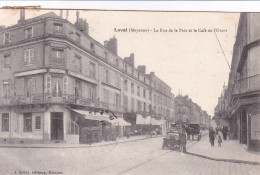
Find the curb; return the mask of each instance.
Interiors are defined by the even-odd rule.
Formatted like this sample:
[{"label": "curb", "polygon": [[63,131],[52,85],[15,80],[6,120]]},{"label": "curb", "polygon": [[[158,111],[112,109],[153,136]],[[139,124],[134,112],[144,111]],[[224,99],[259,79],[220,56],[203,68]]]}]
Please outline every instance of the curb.
[{"label": "curb", "polygon": [[259,162],[249,161],[240,160],[230,159],[226,159],[214,158],[198,154],[187,152],[185,153],[187,154],[200,157],[203,158],[205,158],[211,160],[218,161],[222,161],[234,163],[240,163],[254,165],[260,165],[260,164]]},{"label": "curb", "polygon": [[155,138],[161,137],[163,136],[158,136],[156,137],[151,137],[143,138],[132,140],[128,140],[120,142],[118,141],[117,143],[117,141],[113,143],[109,143],[101,145],[83,145],[79,144],[79,146],[70,146],[66,147],[62,146],[61,147],[53,146],[33,146],[13,145],[14,146],[10,145],[0,145],[0,149],[1,147],[4,148],[43,148],[50,149],[48,148],[55,149],[53,148],[57,149],[76,148],[86,148],[97,147],[101,147],[106,146],[119,144],[124,143],[134,142],[142,140],[150,139]]},{"label": "curb", "polygon": [[[228,159],[214,158],[207,156],[199,154],[193,153],[187,151],[186,154],[187,154],[199,157],[204,158],[211,160],[218,161],[222,161],[234,163],[240,163],[254,165],[260,165],[260,162],[248,161],[240,160],[232,159]],[[202,135],[202,137],[207,135],[209,133],[206,133]],[[195,142],[195,144],[197,143],[199,142]],[[192,143],[191,141],[190,143]]]}]

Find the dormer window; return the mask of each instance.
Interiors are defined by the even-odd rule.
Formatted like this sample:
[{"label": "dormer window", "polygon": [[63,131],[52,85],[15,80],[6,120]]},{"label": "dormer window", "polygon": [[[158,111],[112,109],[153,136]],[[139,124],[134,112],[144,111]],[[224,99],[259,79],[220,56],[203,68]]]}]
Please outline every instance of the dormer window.
[{"label": "dormer window", "polygon": [[93,53],[95,53],[95,47],[94,43],[91,42],[90,44],[90,48]]},{"label": "dormer window", "polygon": [[31,38],[33,36],[33,32],[32,27],[28,27],[30,28],[26,28],[25,31],[26,38]]},{"label": "dormer window", "polygon": [[63,26],[63,24],[58,23],[54,23],[54,30],[57,31],[61,31]]},{"label": "dormer window", "polygon": [[10,43],[10,33],[5,33],[4,36],[4,44],[6,44]]},{"label": "dormer window", "polygon": [[116,65],[118,68],[119,64],[118,59],[116,59]]},{"label": "dormer window", "polygon": [[104,56],[106,61],[108,60],[108,56],[109,57],[107,52],[104,52]]},{"label": "dormer window", "polygon": [[76,33],[76,41],[80,43],[81,41],[81,35],[78,33]]}]

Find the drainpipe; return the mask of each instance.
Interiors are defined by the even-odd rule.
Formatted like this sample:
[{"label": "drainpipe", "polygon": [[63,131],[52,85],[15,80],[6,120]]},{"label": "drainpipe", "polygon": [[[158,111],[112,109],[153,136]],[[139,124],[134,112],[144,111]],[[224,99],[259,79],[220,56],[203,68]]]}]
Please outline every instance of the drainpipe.
[{"label": "drainpipe", "polygon": [[12,138],[11,133],[12,127],[11,122],[12,124],[11,115],[11,106],[10,108],[10,114],[9,112],[10,116],[9,115],[10,119],[10,122],[9,120],[10,126],[9,130],[10,134],[10,145],[12,143],[11,140],[11,136]]},{"label": "drainpipe", "polygon": [[[44,25],[43,30],[44,28],[44,34],[43,32],[44,36],[42,37],[44,37],[43,46],[43,67],[46,67],[45,62],[45,42],[46,28],[46,20],[44,20],[43,25]],[[43,137],[43,143],[45,142],[44,138],[44,134],[45,120],[45,112],[44,110],[43,117],[43,126],[42,124],[43,129],[42,129],[43,131],[43,135],[42,133]],[[45,85],[45,78],[43,73],[43,92],[42,90],[43,96],[43,100],[45,100],[45,96],[44,91],[45,93],[45,87],[44,89]]]}]

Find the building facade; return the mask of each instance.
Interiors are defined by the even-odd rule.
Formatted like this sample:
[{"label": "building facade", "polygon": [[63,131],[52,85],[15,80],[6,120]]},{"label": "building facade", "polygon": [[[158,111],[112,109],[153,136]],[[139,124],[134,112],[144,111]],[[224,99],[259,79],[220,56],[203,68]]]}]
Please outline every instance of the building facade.
[{"label": "building facade", "polygon": [[260,64],[259,52],[260,48],[259,44],[260,42],[260,37],[259,26],[258,22],[260,18],[260,14],[256,13],[241,13],[238,27],[237,31],[236,40],[233,49],[233,54],[231,66],[231,72],[230,70],[226,99],[229,105],[227,118],[230,120],[230,126],[232,134],[234,139],[238,139],[241,144],[245,144],[249,150],[260,150],[260,135],[259,131],[260,125]]},{"label": "building facade", "polygon": [[[105,109],[112,111],[116,116],[124,118],[134,125],[136,124],[136,113],[143,118],[149,117],[162,121],[163,117],[167,115],[173,117],[173,105],[168,105],[168,103],[173,104],[169,86],[164,96],[167,100],[167,107],[163,108],[158,108],[160,112],[153,112],[158,115],[152,116],[152,96],[155,91],[151,83],[154,80],[145,71],[142,67],[135,68],[134,61],[134,53],[128,57],[123,59],[117,55],[117,39],[113,37],[101,44],[89,36],[88,25],[85,19],[80,18],[78,11],[75,25],[52,12],[29,19],[25,19],[25,11],[21,9],[20,18],[17,24],[9,27],[1,27],[0,32],[0,55],[1,59],[0,94],[0,111],[1,115],[0,126],[0,137],[1,142],[37,143],[48,142],[59,140],[69,143],[78,143],[80,122],[78,123],[80,115],[99,111]],[[135,114],[135,118],[131,114]]]},{"label": "building facade", "polygon": [[210,126],[210,117],[205,110],[204,112],[199,105],[193,102],[192,101],[187,95],[185,96],[179,95],[177,96],[176,96],[174,100],[175,100],[174,105],[175,105],[174,110],[175,108],[175,121],[181,122],[192,123],[200,124],[201,127],[205,127],[205,128]]}]

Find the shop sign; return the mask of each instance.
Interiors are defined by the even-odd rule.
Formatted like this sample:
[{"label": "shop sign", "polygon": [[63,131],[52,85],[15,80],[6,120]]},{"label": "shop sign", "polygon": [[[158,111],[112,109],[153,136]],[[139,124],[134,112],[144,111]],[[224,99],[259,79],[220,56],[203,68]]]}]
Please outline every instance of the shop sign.
[{"label": "shop sign", "polygon": [[45,112],[47,110],[46,107],[26,107],[22,108],[17,108],[16,107],[15,112],[20,113],[30,113],[33,112],[31,113],[38,112]]}]

